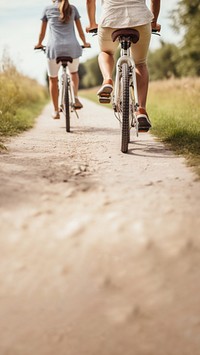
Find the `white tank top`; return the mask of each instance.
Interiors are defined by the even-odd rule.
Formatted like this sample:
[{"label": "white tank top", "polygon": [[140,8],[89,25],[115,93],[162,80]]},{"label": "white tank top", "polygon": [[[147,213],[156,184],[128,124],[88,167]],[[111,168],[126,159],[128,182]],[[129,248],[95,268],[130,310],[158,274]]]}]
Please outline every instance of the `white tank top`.
[{"label": "white tank top", "polygon": [[150,23],[153,18],[153,15],[147,6],[145,0],[102,0],[102,12],[100,20],[100,23],[102,27],[122,28],[127,27],[131,27],[143,25]]}]

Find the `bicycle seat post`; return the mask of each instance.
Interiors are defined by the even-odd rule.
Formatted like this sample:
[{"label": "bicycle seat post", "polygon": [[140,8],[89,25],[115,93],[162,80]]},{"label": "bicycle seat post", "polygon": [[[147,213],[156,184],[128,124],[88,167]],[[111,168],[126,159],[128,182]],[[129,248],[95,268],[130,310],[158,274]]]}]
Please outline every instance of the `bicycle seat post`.
[{"label": "bicycle seat post", "polygon": [[131,42],[129,37],[127,36],[122,36],[124,37],[119,37],[119,41],[121,46],[121,55],[130,56],[130,52]]}]

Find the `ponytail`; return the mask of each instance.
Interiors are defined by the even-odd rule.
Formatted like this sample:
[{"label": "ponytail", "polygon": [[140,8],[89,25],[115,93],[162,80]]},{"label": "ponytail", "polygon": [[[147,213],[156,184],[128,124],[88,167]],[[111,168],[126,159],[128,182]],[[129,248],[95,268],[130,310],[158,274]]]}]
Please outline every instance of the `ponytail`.
[{"label": "ponytail", "polygon": [[63,0],[59,1],[60,19],[62,23],[66,23],[68,22],[70,18],[72,13],[72,9],[71,5],[70,5],[68,0]]}]

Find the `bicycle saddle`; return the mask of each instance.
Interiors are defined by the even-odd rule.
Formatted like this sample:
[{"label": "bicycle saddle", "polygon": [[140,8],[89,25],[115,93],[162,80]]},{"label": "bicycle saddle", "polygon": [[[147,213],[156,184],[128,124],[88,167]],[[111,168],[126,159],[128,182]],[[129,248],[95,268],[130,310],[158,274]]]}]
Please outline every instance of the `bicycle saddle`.
[{"label": "bicycle saddle", "polygon": [[69,56],[60,56],[56,58],[56,63],[58,64],[60,62],[64,64],[67,64],[68,62],[72,63],[73,62],[73,58]]},{"label": "bicycle saddle", "polygon": [[112,39],[114,43],[118,37],[129,37],[131,42],[134,43],[138,42],[140,36],[138,31],[136,29],[124,28],[123,29],[119,29],[114,31],[112,34]]}]

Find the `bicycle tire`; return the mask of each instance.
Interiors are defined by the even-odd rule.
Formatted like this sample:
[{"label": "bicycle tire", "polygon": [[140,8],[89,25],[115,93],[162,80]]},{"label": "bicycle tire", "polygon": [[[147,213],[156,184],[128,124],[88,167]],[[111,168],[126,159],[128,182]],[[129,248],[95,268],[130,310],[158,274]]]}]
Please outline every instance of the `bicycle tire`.
[{"label": "bicycle tire", "polygon": [[131,85],[130,96],[131,115],[131,127],[134,127],[135,129],[136,136],[138,136],[138,124],[136,114],[136,109],[138,105],[137,103],[136,105],[135,93],[133,85]]},{"label": "bicycle tire", "polygon": [[122,114],[122,120],[121,139],[121,150],[124,154],[128,152],[128,145],[130,140],[130,136],[129,117],[129,68],[127,63],[123,63],[122,66],[122,108],[121,106]]},{"label": "bicycle tire", "polygon": [[69,84],[67,79],[65,84],[64,91],[64,112],[66,124],[66,131],[69,132],[70,132],[70,116],[69,99]]}]

